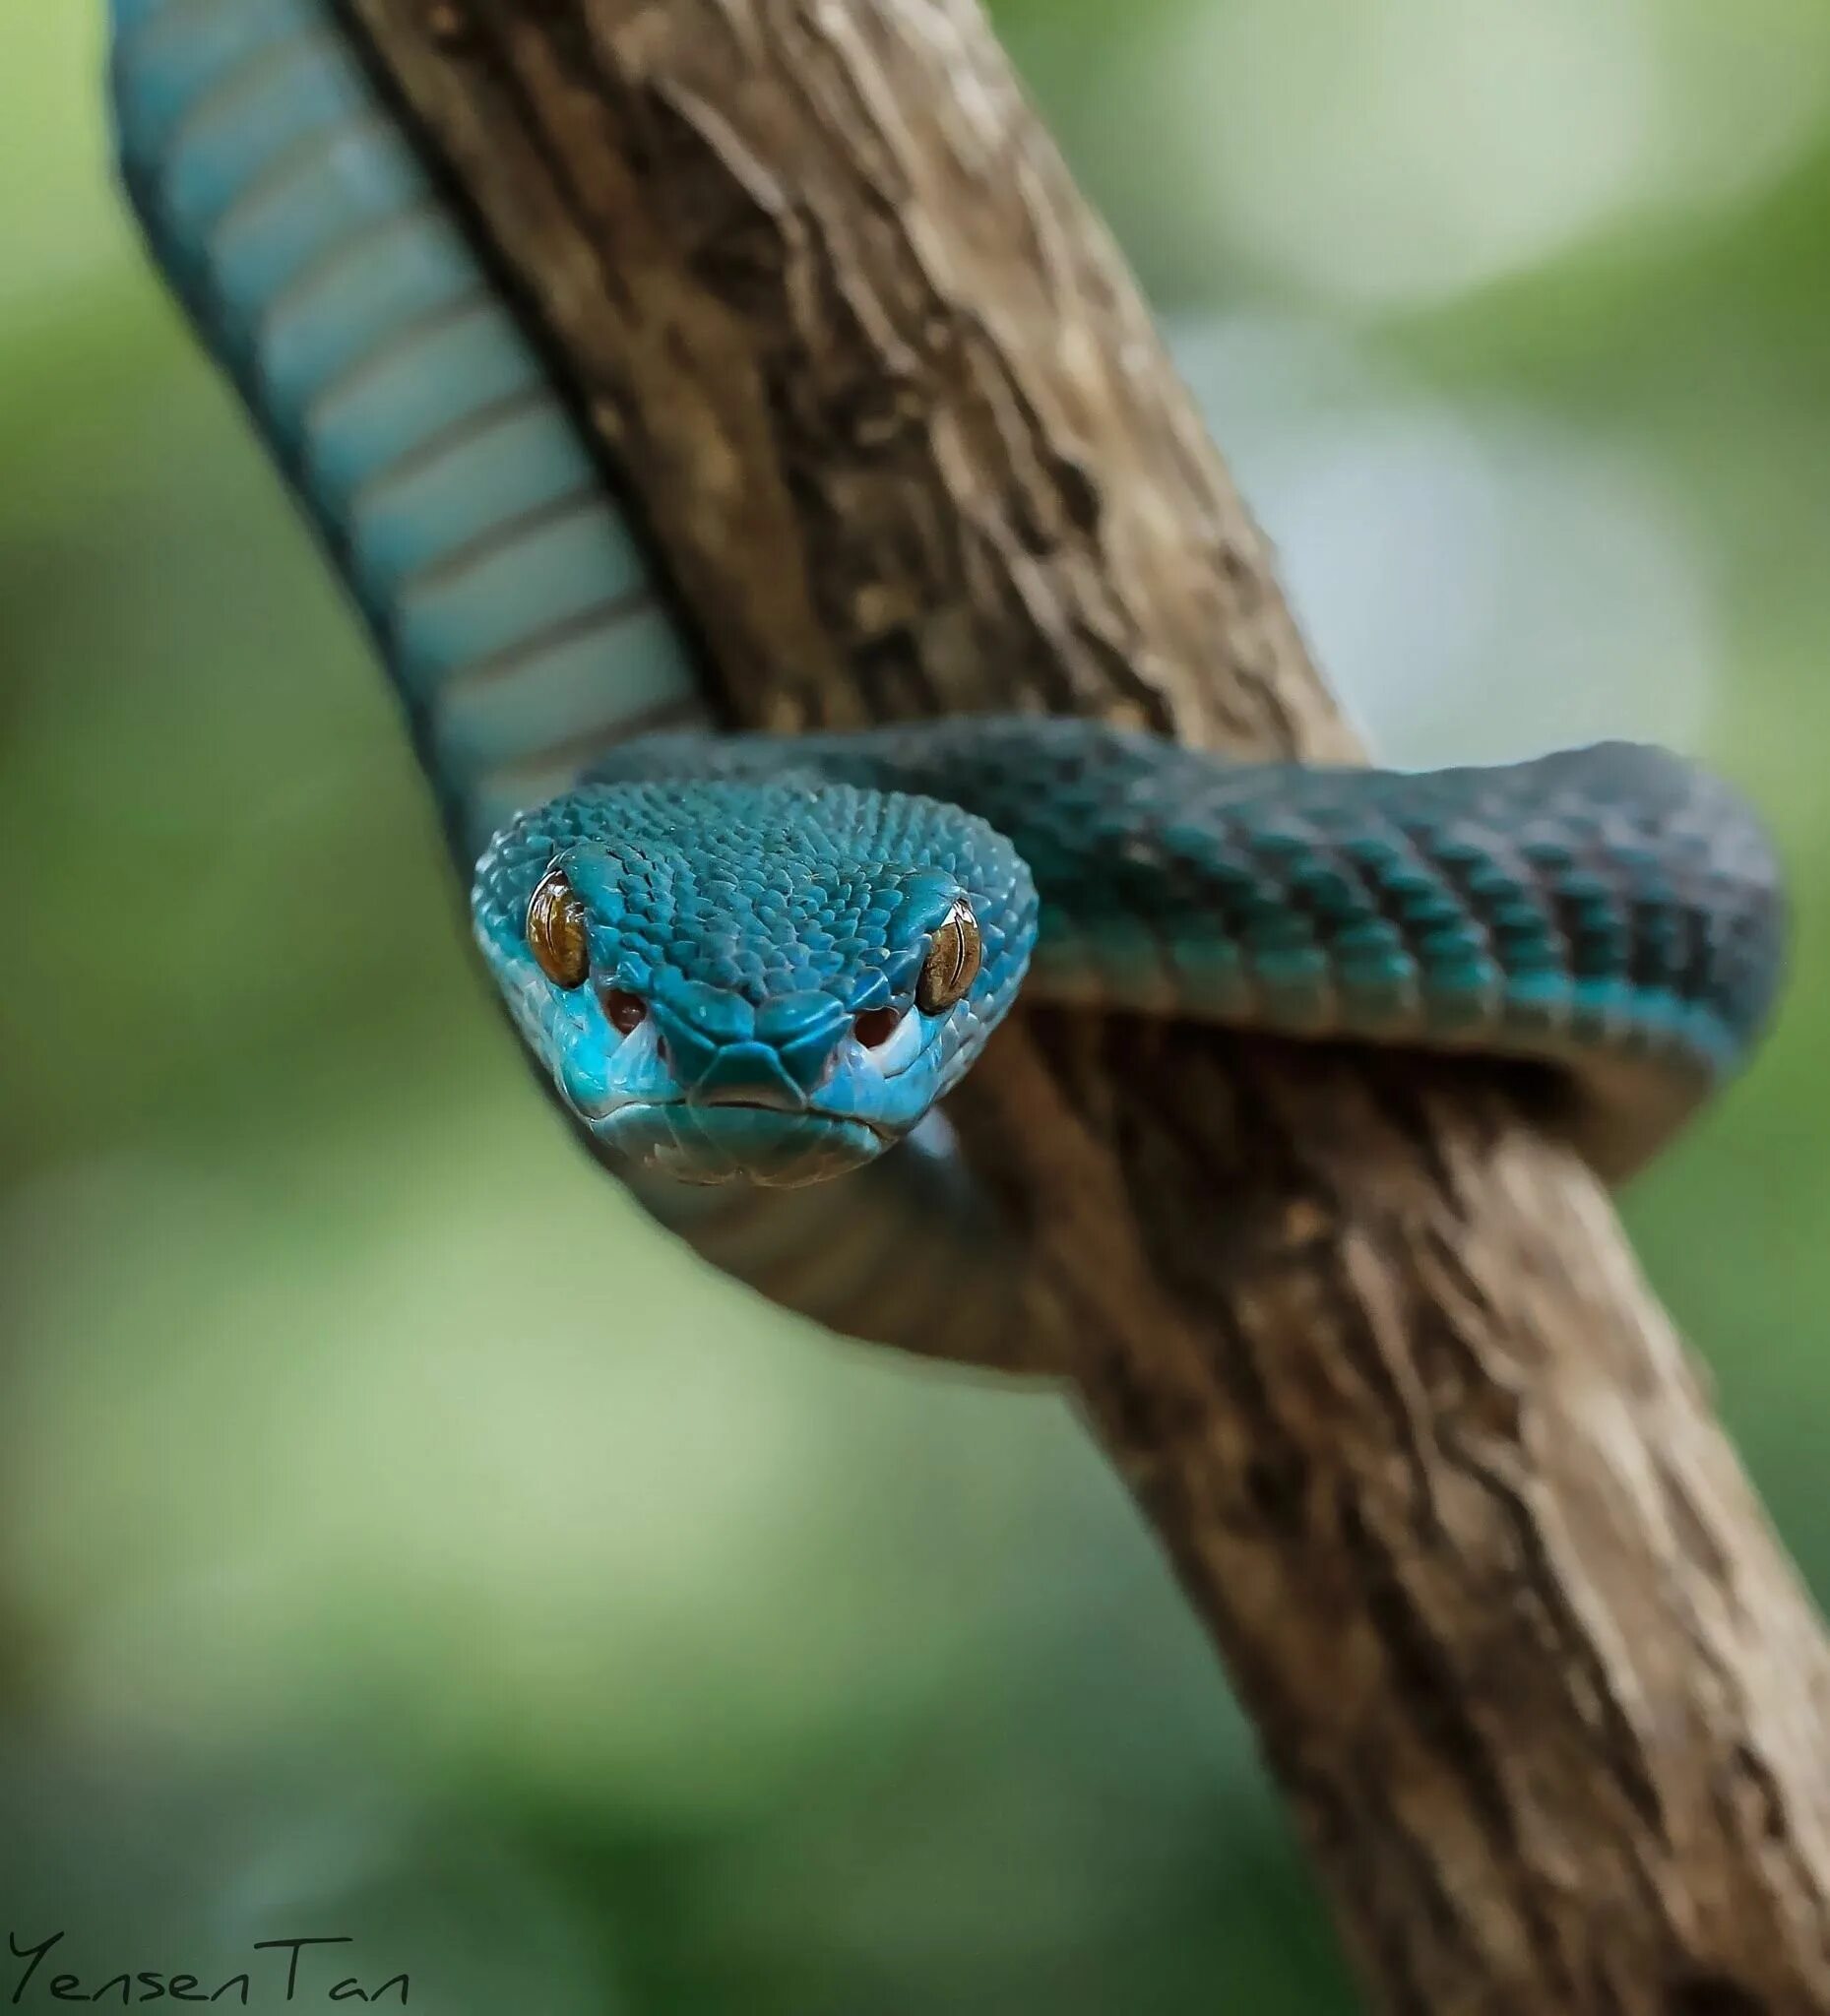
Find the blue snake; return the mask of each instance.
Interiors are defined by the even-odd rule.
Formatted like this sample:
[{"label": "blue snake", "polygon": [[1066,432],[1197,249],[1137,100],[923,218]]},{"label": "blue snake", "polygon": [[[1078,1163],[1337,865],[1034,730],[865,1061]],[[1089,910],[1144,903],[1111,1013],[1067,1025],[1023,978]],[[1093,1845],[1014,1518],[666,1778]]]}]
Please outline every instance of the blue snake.
[{"label": "blue snake", "polygon": [[112,0],[111,83],[122,181],[158,263],[204,343],[232,379],[372,633],[440,806],[483,959],[536,1066],[600,1159],[715,1264],[843,1330],[895,1339],[924,1328],[913,1282],[948,1283],[994,1248],[938,1108],[1018,999],[1177,1017],[1257,1032],[1520,1058],[1553,1073],[1575,1142],[1609,1176],[1635,1169],[1750,1052],[1782,976],[1782,878],[1760,825],[1730,790],[1662,751],[1616,743],[1504,767],[1419,774],[1236,763],[1096,723],[983,718],[789,737],[717,732],[667,603],[596,459],[328,0]]}]

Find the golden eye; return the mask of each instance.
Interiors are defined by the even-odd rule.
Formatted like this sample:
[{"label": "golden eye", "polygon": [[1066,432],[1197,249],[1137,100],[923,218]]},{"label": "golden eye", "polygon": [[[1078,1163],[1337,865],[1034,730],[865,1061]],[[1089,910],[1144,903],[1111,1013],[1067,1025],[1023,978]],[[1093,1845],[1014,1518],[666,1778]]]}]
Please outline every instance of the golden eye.
[{"label": "golden eye", "polygon": [[570,989],[582,984],[590,970],[585,908],[561,870],[549,869],[535,891],[529,903],[526,925],[527,943],[542,973],[559,987]]},{"label": "golden eye", "polygon": [[964,899],[957,899],[936,930],[916,984],[915,1001],[922,1012],[934,1016],[950,1009],[965,996],[979,969],[982,949],[979,929],[973,910]]}]

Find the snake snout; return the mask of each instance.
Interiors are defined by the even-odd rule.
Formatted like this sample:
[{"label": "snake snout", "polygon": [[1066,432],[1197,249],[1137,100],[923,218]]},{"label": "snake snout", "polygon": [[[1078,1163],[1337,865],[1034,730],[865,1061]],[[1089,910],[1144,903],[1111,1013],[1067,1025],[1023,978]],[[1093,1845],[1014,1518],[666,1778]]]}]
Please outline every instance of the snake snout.
[{"label": "snake snout", "polygon": [[728,1043],[716,1050],[696,1079],[685,1088],[689,1103],[708,1105],[739,1105],[790,1112],[804,1111],[808,1103],[807,1094],[789,1075],[775,1047],[759,1040]]},{"label": "snake snout", "polygon": [[660,993],[653,1003],[659,1051],[689,1104],[740,1105],[796,1113],[807,1111],[813,1094],[828,1079],[850,1020],[842,1003],[824,995],[800,994],[778,997],[758,1007],[732,992],[691,985]]}]

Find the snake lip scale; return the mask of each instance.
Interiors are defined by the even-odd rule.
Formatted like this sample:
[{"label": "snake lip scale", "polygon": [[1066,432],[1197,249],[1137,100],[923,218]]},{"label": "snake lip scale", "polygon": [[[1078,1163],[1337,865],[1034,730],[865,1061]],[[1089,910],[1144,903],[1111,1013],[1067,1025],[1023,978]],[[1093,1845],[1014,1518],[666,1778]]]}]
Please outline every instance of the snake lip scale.
[{"label": "snake lip scale", "polygon": [[595,1105],[583,1104],[576,1109],[580,1119],[594,1128],[612,1124],[619,1115],[636,1113],[655,1114],[676,1107],[702,1116],[709,1110],[734,1115],[767,1115],[771,1125],[796,1119],[814,1127],[855,1125],[867,1129],[886,1147],[901,1137],[871,1120],[814,1106],[795,1111],[760,1100],[721,1099],[700,1103],[683,1099],[641,1102],[614,1099]]}]

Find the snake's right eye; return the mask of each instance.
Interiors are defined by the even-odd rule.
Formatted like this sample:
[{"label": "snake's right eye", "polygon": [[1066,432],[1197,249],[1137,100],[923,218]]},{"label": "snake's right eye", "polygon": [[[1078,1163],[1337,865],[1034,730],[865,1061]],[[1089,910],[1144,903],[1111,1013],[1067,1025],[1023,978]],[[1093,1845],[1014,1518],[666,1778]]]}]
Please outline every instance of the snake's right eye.
[{"label": "snake's right eye", "polygon": [[935,932],[915,988],[916,1006],[926,1015],[936,1015],[949,1011],[966,996],[980,968],[982,956],[981,932],[970,904],[963,897],[955,901]]},{"label": "snake's right eye", "polygon": [[527,943],[542,973],[556,985],[568,989],[581,985],[588,974],[590,965],[585,907],[560,869],[550,869],[535,890],[529,904],[526,925]]}]

